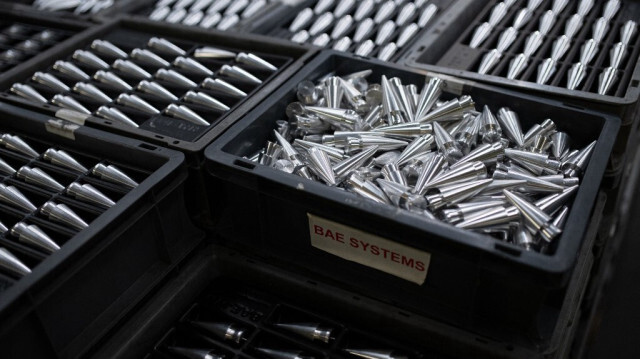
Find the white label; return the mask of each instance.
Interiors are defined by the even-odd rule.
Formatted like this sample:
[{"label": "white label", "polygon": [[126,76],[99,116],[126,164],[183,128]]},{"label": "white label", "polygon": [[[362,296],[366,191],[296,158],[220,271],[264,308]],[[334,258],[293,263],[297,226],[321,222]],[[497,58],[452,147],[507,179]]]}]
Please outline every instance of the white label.
[{"label": "white label", "polygon": [[45,127],[48,132],[56,134],[63,137],[75,140],[75,131],[80,127],[76,124],[71,123],[61,120],[56,120],[50,119],[45,123]]},{"label": "white label", "polygon": [[80,112],[68,109],[61,109],[55,112],[55,117],[66,120],[75,123],[79,125],[84,125],[87,118],[92,116]]},{"label": "white label", "polygon": [[430,253],[418,250],[414,248],[355,229],[308,213],[310,236],[312,246],[341,258],[361,264],[390,274],[420,285],[425,281],[430,261]]}]

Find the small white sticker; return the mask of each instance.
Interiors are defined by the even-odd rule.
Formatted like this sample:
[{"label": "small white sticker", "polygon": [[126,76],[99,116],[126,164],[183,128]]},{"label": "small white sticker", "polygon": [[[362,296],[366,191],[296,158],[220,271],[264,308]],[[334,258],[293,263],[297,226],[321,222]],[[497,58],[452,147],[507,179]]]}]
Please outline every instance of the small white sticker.
[{"label": "small white sticker", "polygon": [[45,127],[48,132],[56,134],[63,137],[75,140],[75,132],[80,126],[76,124],[68,122],[61,120],[56,120],[50,119],[45,123]]},{"label": "small white sticker", "polygon": [[310,237],[312,246],[341,258],[361,264],[387,273],[420,285],[425,281],[430,261],[430,253],[423,251],[346,226],[308,213]]},{"label": "small white sticker", "polygon": [[58,118],[69,121],[75,123],[79,125],[84,125],[87,118],[91,117],[91,115],[86,114],[76,111],[68,109],[61,109],[55,112],[55,116]]}]

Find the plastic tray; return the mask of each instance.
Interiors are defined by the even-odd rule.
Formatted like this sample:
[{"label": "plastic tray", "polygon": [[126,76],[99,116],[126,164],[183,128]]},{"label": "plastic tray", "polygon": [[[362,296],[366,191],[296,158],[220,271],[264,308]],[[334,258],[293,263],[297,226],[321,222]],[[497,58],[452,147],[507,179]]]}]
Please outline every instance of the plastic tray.
[{"label": "plastic tray", "polygon": [[[528,128],[536,119],[553,118],[560,129],[567,131],[580,147],[598,138],[598,144],[573,203],[567,224],[555,252],[550,255],[531,252],[438,222],[429,222],[418,216],[363,200],[351,194],[250,162],[241,157],[257,152],[269,137],[276,121],[284,116],[284,109],[295,96],[294,87],[302,80],[314,80],[331,71],[341,74],[367,69],[374,70],[370,78],[375,81],[383,74],[400,77],[403,83],[421,83],[425,78],[420,74],[377,61],[368,61],[328,52],[318,57],[278,90],[273,96],[251,112],[204,151],[211,176],[210,187],[220,189],[210,198],[219,208],[219,231],[226,244],[272,258],[276,258],[295,267],[306,268],[321,276],[349,286],[354,290],[396,304],[402,308],[436,317],[466,327],[492,327],[530,328],[539,313],[539,303],[550,289],[565,287],[577,258],[576,254],[582,243],[619,121],[611,116],[566,106],[558,102],[540,99],[461,80],[446,78],[447,86],[445,92],[470,95],[478,104],[487,104],[493,108],[508,106],[522,116],[523,128]],[[314,248],[310,242],[308,214],[316,216],[430,253],[430,262],[424,284],[419,285],[359,264],[347,261]],[[522,301],[537,304],[522,306]]]},{"label": "plastic tray", "polygon": [[24,358],[47,357],[65,358],[76,357],[96,342],[159,283],[162,278],[202,240],[203,234],[192,225],[186,213],[183,190],[186,174],[183,155],[178,152],[83,127],[5,104],[0,104],[0,132],[18,135],[40,153],[51,147],[65,150],[85,166],[92,166],[99,162],[114,164],[140,184],[133,189],[111,184],[89,174],[80,175],[53,165],[39,158],[33,160],[4,148],[0,149],[0,156],[17,169],[26,164],[41,168],[65,186],[78,179],[83,183],[89,183],[116,201],[115,205],[106,210],[85,203],[63,194],[45,190],[14,177],[3,177],[2,182],[16,187],[37,206],[50,199],[67,205],[90,224],[81,232],[50,221],[39,214],[22,212],[4,204],[0,205],[0,216],[7,227],[21,220],[37,225],[62,247],[49,256],[26,246],[7,233],[0,238],[0,245],[7,248],[31,268],[32,272],[18,280],[5,275],[0,280],[3,289],[0,293],[0,350],[6,358]]}]

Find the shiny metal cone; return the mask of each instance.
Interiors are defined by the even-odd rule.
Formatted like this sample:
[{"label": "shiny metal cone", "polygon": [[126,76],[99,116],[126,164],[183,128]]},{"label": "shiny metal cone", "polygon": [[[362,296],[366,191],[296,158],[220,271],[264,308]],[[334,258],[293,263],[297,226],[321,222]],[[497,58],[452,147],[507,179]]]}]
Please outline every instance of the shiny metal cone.
[{"label": "shiny metal cone", "polygon": [[183,69],[190,71],[194,73],[201,74],[207,76],[213,75],[213,71],[212,71],[202,64],[197,61],[193,59],[188,57],[179,56],[174,59],[172,64],[177,67]]},{"label": "shiny metal cone", "polygon": [[159,52],[177,56],[182,56],[186,55],[186,51],[169,41],[163,38],[153,37],[146,43],[148,47]]},{"label": "shiny metal cone", "polygon": [[374,0],[363,0],[358,2],[358,6],[355,11],[353,16],[355,21],[360,21],[370,16],[373,12],[375,8],[375,5],[376,1]]},{"label": "shiny metal cone", "polygon": [[599,75],[598,92],[601,95],[605,95],[609,94],[610,90],[611,90],[613,85],[617,82],[618,78],[618,70],[612,67],[608,67],[603,70],[603,72]]},{"label": "shiny metal cone", "polygon": [[208,126],[211,124],[205,120],[199,115],[188,107],[184,105],[169,104],[165,109],[164,113],[172,117],[177,118],[202,126]]},{"label": "shiny metal cone", "polygon": [[255,54],[241,52],[236,56],[235,60],[240,63],[250,67],[264,71],[277,71],[277,67],[268,62]]},{"label": "shiny metal cone", "polygon": [[306,8],[301,10],[291,23],[288,28],[289,32],[295,33],[301,30],[309,25],[314,16],[314,11],[310,8]]},{"label": "shiny metal cone", "polygon": [[562,192],[549,195],[538,200],[534,203],[537,207],[549,215],[550,215],[563,206],[577,193],[579,187],[578,185],[574,185],[563,190]]},{"label": "shiny metal cone", "polygon": [[464,95],[459,98],[448,101],[437,107],[421,117],[416,117],[417,121],[421,122],[434,121],[454,121],[462,119],[464,113],[474,109],[475,104],[470,96]]},{"label": "shiny metal cone", "polygon": [[[481,202],[459,203],[451,206],[441,212],[441,218],[446,222],[452,224],[456,224],[480,212],[505,205],[505,202],[501,201],[485,201]],[[485,190],[497,181],[493,180],[485,189]]]},{"label": "shiny metal cone", "polygon": [[191,325],[204,331],[209,334],[213,335],[213,337],[240,344],[247,339],[247,329],[240,325],[233,323],[214,322],[210,322],[192,321]]},{"label": "shiny metal cone", "polygon": [[378,8],[378,10],[374,16],[373,19],[376,24],[380,24],[390,19],[395,11],[396,5],[394,1],[390,0],[383,3]]},{"label": "shiny metal cone", "polygon": [[456,162],[462,157],[463,157],[463,153],[456,147],[455,142],[452,136],[437,122],[433,122],[433,133],[438,150],[442,153],[449,164],[452,164]]},{"label": "shiny metal cone", "polygon": [[489,73],[502,58],[502,53],[497,50],[498,49],[493,49],[486,53],[483,57],[479,66],[478,71],[479,74],[485,74]]},{"label": "shiny metal cone", "polygon": [[407,142],[404,141],[376,136],[361,135],[360,137],[348,137],[347,141],[347,145],[345,147],[345,153],[351,154],[359,150],[367,148],[371,146],[378,146],[380,150],[392,150],[406,146]]},{"label": "shiny metal cone", "polygon": [[354,0],[341,0],[336,6],[333,12],[336,18],[339,18],[351,12],[351,11],[358,1]]},{"label": "shiny metal cone", "polygon": [[211,90],[233,97],[238,98],[242,98],[248,95],[243,91],[223,80],[219,79],[215,79],[207,78],[201,84],[202,87]]},{"label": "shiny metal cone", "polygon": [[89,226],[82,218],[81,218],[70,208],[64,204],[57,204],[51,201],[47,201],[40,209],[40,212],[52,221],[64,224],[78,230],[81,230]]},{"label": "shiny metal cone", "polygon": [[308,167],[323,181],[327,184],[331,186],[336,185],[335,175],[333,171],[329,157],[327,153],[316,147],[311,147],[307,149]]},{"label": "shiny metal cone", "polygon": [[163,100],[174,101],[178,100],[178,97],[161,85],[153,81],[141,80],[136,87],[136,90],[141,92],[146,93]]},{"label": "shiny metal cone", "polygon": [[89,170],[83,166],[69,154],[63,150],[58,150],[53,148],[49,148],[43,153],[43,158],[48,161],[55,165],[69,169],[79,173],[85,173]]},{"label": "shiny metal cone", "polygon": [[415,116],[416,120],[420,119],[427,115],[432,109],[436,102],[439,98],[442,92],[443,82],[440,78],[433,77],[426,83],[422,90],[416,107]]},{"label": "shiny metal cone", "polygon": [[587,65],[591,62],[599,50],[598,43],[593,39],[589,39],[582,45],[580,55],[580,63]]},{"label": "shiny metal cone", "polygon": [[192,12],[188,13],[182,21],[182,24],[185,25],[190,26],[194,26],[198,25],[203,18],[204,17],[204,13],[200,11],[201,12]]},{"label": "shiny metal cone", "polygon": [[595,1],[593,0],[579,0],[578,9],[577,7],[576,13],[583,17],[587,15],[591,10],[593,6]]},{"label": "shiny metal cone", "polygon": [[124,106],[136,109],[143,112],[150,114],[158,114],[161,112],[141,98],[136,95],[125,94],[123,93],[118,96],[116,100],[117,103]]},{"label": "shiny metal cone", "polygon": [[404,25],[411,19],[412,19],[415,14],[417,10],[417,8],[415,4],[411,2],[404,4],[400,11],[398,13],[395,20],[395,24],[399,27]]},{"label": "shiny metal cone", "polygon": [[536,234],[540,236],[545,242],[549,243],[561,233],[562,231],[550,223],[551,218],[545,213],[537,207],[520,196],[508,190],[503,190],[504,194],[511,203],[522,213],[522,217],[526,226]]},{"label": "shiny metal cone", "polygon": [[551,59],[558,61],[562,59],[569,49],[571,45],[571,39],[565,35],[562,35],[555,40],[552,46],[551,53]]},{"label": "shiny metal cone", "polygon": [[228,7],[232,0],[217,0],[211,4],[207,9],[207,13],[212,13],[219,12],[223,11],[226,7]]},{"label": "shiny metal cone", "polygon": [[358,168],[363,166],[363,164],[371,158],[375,153],[378,149],[378,146],[371,146],[366,148],[360,152],[351,156],[337,163],[332,167],[335,175],[336,179],[340,180],[349,176]]},{"label": "shiny metal cone", "polygon": [[164,19],[165,22],[172,23],[172,24],[179,23],[184,19],[187,14],[187,13],[186,9],[182,8],[175,8],[177,9],[173,9],[171,13]]},{"label": "shiny metal cone", "polygon": [[428,189],[427,184],[433,180],[441,171],[446,162],[446,160],[442,154],[436,154],[429,159],[423,166],[420,172],[415,185],[412,192],[417,194],[424,195]]},{"label": "shiny metal cone", "polygon": [[196,58],[224,59],[231,59],[237,56],[235,52],[230,51],[214,47],[209,46],[205,46],[200,48],[196,49],[193,56]]},{"label": "shiny metal cone", "polygon": [[233,14],[229,15],[225,15],[220,21],[217,25],[216,28],[218,30],[225,31],[231,28],[237,24],[240,20],[240,17],[236,14]]},{"label": "shiny metal cone", "polygon": [[215,354],[215,352],[210,349],[192,348],[171,346],[166,349],[174,355],[178,355],[180,358],[195,359],[223,359],[226,357],[219,355]]},{"label": "shiny metal cone", "polygon": [[508,50],[509,48],[518,37],[518,30],[512,27],[509,27],[500,34],[496,48],[498,52],[502,53]]},{"label": "shiny metal cone", "polygon": [[427,201],[429,209],[434,212],[441,209],[442,207],[462,202],[469,198],[474,196],[491,183],[494,180],[490,178],[488,179],[484,179],[442,186],[441,186],[434,190],[432,195],[428,192],[425,197]]},{"label": "shiny metal cone", "polygon": [[331,160],[336,162],[341,161],[346,157],[342,149],[314,142],[299,139],[295,139],[293,143],[294,147],[303,149],[307,151],[311,148],[316,148],[321,150],[327,154]]},{"label": "shiny metal cone", "polygon": [[400,48],[404,47],[407,43],[413,39],[413,38],[418,32],[420,28],[419,27],[416,23],[411,23],[402,29],[399,34],[395,42],[395,43],[399,49]]},{"label": "shiny metal cone", "polygon": [[574,156],[562,164],[562,170],[566,178],[567,177],[575,177],[581,174],[585,170],[587,166],[596,144],[596,140],[589,144],[589,145],[582,149]]},{"label": "shiny metal cone", "polygon": [[344,36],[338,40],[334,43],[332,49],[345,52],[346,51],[351,47],[352,41],[350,37],[346,36]]},{"label": "shiny metal cone", "polygon": [[376,180],[377,185],[381,188],[384,193],[389,199],[394,206],[419,213],[427,208],[427,203],[424,197],[419,195],[413,194],[409,192],[409,187],[405,186],[401,184],[386,180],[378,177]]},{"label": "shiny metal cone", "polygon": [[540,135],[546,134],[556,129],[555,123],[550,119],[546,119],[540,124],[536,124],[527,131],[524,136],[524,147],[532,145],[536,137]]},{"label": "shiny metal cone", "polygon": [[527,250],[536,250],[539,246],[539,240],[536,238],[534,238],[530,231],[527,229],[525,225],[520,224],[513,234],[513,243]]},{"label": "shiny metal cone", "polygon": [[250,73],[240,67],[236,66],[223,65],[220,70],[220,74],[225,76],[239,80],[245,82],[256,84],[261,84],[262,81]]},{"label": "shiny metal cone", "polygon": [[0,172],[1,174],[10,176],[16,173],[16,170],[10,165],[1,158],[0,159]]},{"label": "shiny metal cone", "polygon": [[116,89],[124,91],[128,91],[133,88],[125,81],[121,78],[115,74],[111,72],[100,70],[98,70],[93,77],[96,81],[106,84]]},{"label": "shiny metal cone", "polygon": [[605,4],[603,8],[603,17],[609,21],[610,20],[615,16],[618,11],[620,7],[620,1],[616,0],[610,0],[605,3]]},{"label": "shiny metal cone", "polygon": [[39,72],[35,72],[31,79],[36,82],[46,86],[58,92],[65,92],[71,90],[68,86],[53,75],[48,73]]},{"label": "shiny metal cone", "polygon": [[33,184],[39,187],[44,188],[56,192],[58,192],[64,189],[64,186],[54,179],[40,168],[27,166],[25,165],[20,168],[17,172],[17,177],[23,180],[28,183]]},{"label": "shiny metal cone", "polygon": [[572,65],[568,72],[567,85],[567,89],[572,90],[577,89],[582,82],[586,76],[586,66],[579,62]]},{"label": "shiny metal cone", "polygon": [[327,327],[322,325],[318,323],[279,323],[275,325],[276,327],[294,333],[312,341],[320,341],[325,343],[329,343],[332,338],[331,336],[334,328]]},{"label": "shiny metal cone", "polygon": [[214,1],[215,0],[195,0],[189,9],[190,12],[198,12],[204,10],[211,5]]},{"label": "shiny metal cone", "polygon": [[17,222],[11,229],[11,234],[19,239],[19,241],[41,250],[50,254],[60,249],[60,247],[45,233],[36,225],[29,225],[23,222]]},{"label": "shiny metal cone", "polygon": [[609,55],[610,53],[610,67],[617,69],[621,66],[627,52],[626,45],[621,42],[617,42],[619,43],[614,44],[610,50]]},{"label": "shiny metal cone", "polygon": [[620,29],[620,41],[626,45],[629,45],[631,41],[637,30],[637,24],[636,22],[632,20],[628,20]]},{"label": "shiny metal cone", "polygon": [[197,87],[199,85],[180,73],[171,69],[158,69],[155,74],[155,77],[158,79],[172,83],[172,84],[187,88]]},{"label": "shiny metal cone", "polygon": [[573,38],[579,31],[582,27],[583,23],[583,16],[582,16],[578,14],[574,14],[566,21],[564,35],[568,37],[569,38]]},{"label": "shiny metal cone", "polygon": [[225,10],[224,14],[227,15],[231,14],[235,14],[239,12],[247,6],[250,2],[249,0],[234,0]]},{"label": "shiny metal cone", "polygon": [[109,65],[103,60],[91,52],[83,50],[76,50],[72,56],[73,59],[95,69],[101,69],[105,70],[109,69]]},{"label": "shiny metal cone", "polygon": [[528,164],[532,164],[543,168],[544,169],[550,169],[556,173],[559,171],[561,164],[560,162],[549,158],[549,155],[544,153],[538,153],[510,148],[506,148],[505,151],[505,155],[525,168],[529,168]]},{"label": "shiny metal cone", "polygon": [[94,85],[90,83],[77,82],[73,87],[73,91],[81,95],[99,102],[105,102],[107,103],[113,100],[101,90]]},{"label": "shiny metal cone", "polygon": [[453,169],[459,167],[464,164],[479,161],[483,162],[487,167],[495,165],[498,157],[504,154],[505,148],[501,142],[496,142],[494,143],[489,143],[480,145],[466,155],[462,157],[459,161],[451,165],[450,168]]},{"label": "shiny metal cone", "polygon": [[554,158],[560,159],[565,152],[569,149],[569,141],[570,139],[567,133],[558,131],[552,134],[550,137],[552,141],[551,148],[551,152]]},{"label": "shiny metal cone", "polygon": [[493,176],[494,179],[508,179],[525,180],[527,181],[526,185],[522,187],[528,192],[535,193],[555,193],[560,192],[565,188],[561,185],[558,185],[548,181],[539,178],[529,174],[517,171],[511,171],[505,172],[501,170],[495,170]]},{"label": "shiny metal cone", "polygon": [[563,206],[557,213],[553,219],[551,223],[555,226],[560,229],[563,229],[568,218],[569,212],[569,207],[565,206]]},{"label": "shiny metal cone", "polygon": [[[344,97],[351,106],[358,111],[362,110],[367,108],[367,104],[364,96],[351,82],[343,80],[340,78],[338,78],[340,83],[341,89],[342,87]],[[325,95],[325,101],[327,98]]]},{"label": "shiny metal cone", "polygon": [[16,187],[0,184],[0,201],[13,207],[20,209],[25,212],[32,212],[37,209]]},{"label": "shiny metal cone", "polygon": [[497,115],[497,119],[500,124],[503,133],[512,141],[519,147],[524,147],[524,136],[518,116],[515,112],[506,107],[504,107],[499,109]]},{"label": "shiny metal cone", "polygon": [[91,49],[98,53],[114,57],[123,59],[128,57],[128,54],[112,43],[108,41],[104,40],[96,39],[91,44]]},{"label": "shiny metal cone", "polygon": [[544,41],[544,36],[540,31],[535,31],[529,35],[525,41],[523,52],[527,57],[534,55]]},{"label": "shiny metal cone", "polygon": [[389,137],[400,138],[404,139],[405,138],[417,137],[422,136],[433,133],[433,127],[431,123],[409,122],[411,123],[406,123],[375,128],[371,130],[374,133],[379,133]]},{"label": "shiny metal cone", "polygon": [[441,173],[434,177],[431,181],[426,184],[426,188],[434,188],[445,185],[460,182],[471,181],[486,178],[487,174],[487,168],[483,163],[478,161],[479,162],[474,162],[466,163],[447,172]]},{"label": "shiny metal cone", "polygon": [[392,108],[392,112],[399,110],[402,116],[403,122],[412,122],[414,118],[414,109],[413,98],[410,98],[399,78],[395,77],[387,82],[388,86],[387,88],[383,87],[383,91],[391,90],[391,94],[395,97],[395,102],[400,107]]},{"label": "shiny metal cone", "polygon": [[529,57],[524,53],[518,55],[511,60],[510,61],[507,77],[509,79],[516,79],[519,77],[523,70],[527,68],[528,64]]},{"label": "shiny metal cone", "polygon": [[532,10],[533,10],[537,9],[540,4],[541,4],[543,0],[529,0],[527,1],[527,5],[526,7]]},{"label": "shiny metal cone", "polygon": [[307,31],[311,36],[315,36],[328,30],[330,26],[334,23],[335,18],[332,12],[325,12],[317,18]]},{"label": "shiny metal cone", "polygon": [[138,183],[136,182],[119,169],[113,165],[107,165],[100,163],[98,163],[91,169],[91,173],[96,176],[97,176],[106,181],[126,186],[132,188],[138,187]]},{"label": "shiny metal cone", "polygon": [[608,21],[606,18],[600,17],[594,23],[592,27],[593,30],[592,37],[597,43],[602,42],[602,41],[607,34],[608,33],[609,25]]},{"label": "shiny metal cone", "polygon": [[564,174],[558,174],[556,175],[551,175],[539,176],[538,178],[558,185],[561,186],[568,187],[575,186],[580,184],[580,179],[577,177],[564,177]]},{"label": "shiny metal cone", "polygon": [[36,102],[47,103],[47,99],[44,97],[32,87],[30,85],[26,85],[19,83],[14,83],[11,87],[10,91],[15,94],[26,99],[31,100]]},{"label": "shiny metal cone", "polygon": [[479,132],[478,133],[483,143],[492,143],[499,142],[501,138],[502,134],[502,130],[497,120],[493,114],[490,110],[488,106],[485,105],[478,121],[480,122]]},{"label": "shiny metal cone", "polygon": [[149,19],[153,20],[154,21],[163,21],[171,11],[171,8],[167,6],[163,7],[156,7],[149,15]]},{"label": "shiny metal cone", "polygon": [[343,80],[336,76],[332,76],[324,81],[323,88],[324,98],[326,102],[326,107],[334,109],[340,108],[344,95],[344,91]]},{"label": "shiny metal cone", "polygon": [[322,47],[326,47],[331,41],[331,39],[328,34],[324,33],[322,33],[312,40],[311,44],[315,46]]},{"label": "shiny metal cone", "polygon": [[267,356],[268,358],[277,359],[310,359],[314,357],[305,355],[303,351],[299,350],[279,350],[266,348],[256,347],[255,350],[263,355]]},{"label": "shiny metal cone", "polygon": [[95,115],[105,119],[114,121],[134,127],[139,127],[137,123],[131,119],[126,115],[116,108],[107,106],[100,106],[95,113]]},{"label": "shiny metal cone", "polygon": [[130,57],[135,60],[148,64],[158,67],[169,67],[170,63],[161,57],[154,53],[146,49],[142,49],[136,48],[130,53]]},{"label": "shiny metal cone", "polygon": [[517,12],[514,18],[512,26],[513,28],[518,29],[522,28],[525,24],[529,22],[533,15],[533,10],[532,10],[528,8],[523,8]]},{"label": "shiny metal cone", "polygon": [[540,18],[539,23],[539,32],[543,35],[547,35],[552,29],[555,24],[556,18],[556,13],[551,10],[547,10]]},{"label": "shiny metal cone", "polygon": [[327,11],[334,5],[335,0],[318,0],[313,10],[316,15],[319,15],[326,12]]},{"label": "shiny metal cone", "polygon": [[376,25],[372,19],[368,18],[358,24],[356,28],[355,32],[353,36],[353,42],[359,43],[365,40],[372,34],[374,29]]},{"label": "shiny metal cone", "polygon": [[569,0],[553,0],[552,4],[551,9],[555,14],[559,14],[564,10],[566,6],[569,2]]},{"label": "shiny metal cone", "polygon": [[508,9],[507,5],[503,2],[500,2],[495,5],[492,9],[489,18],[487,22],[493,27],[497,26],[504,18],[507,13]]},{"label": "shiny metal cone", "polygon": [[183,98],[185,102],[196,103],[207,107],[214,110],[224,112],[229,110],[230,108],[221,102],[214,98],[203,92],[188,91]]},{"label": "shiny metal cone", "polygon": [[434,4],[428,4],[424,9],[420,15],[417,22],[418,26],[421,28],[425,27],[435,16],[438,10],[438,7]]},{"label": "shiny metal cone", "polygon": [[6,248],[0,247],[0,269],[11,274],[20,278],[32,272],[29,268],[10,252]]},{"label": "shiny metal cone", "polygon": [[347,109],[332,108],[313,106],[307,106],[306,108],[307,112],[312,113],[316,115],[325,121],[329,122],[336,126],[345,127],[353,129],[354,125],[362,121],[361,117],[353,110]]},{"label": "shiny metal cone", "polygon": [[125,73],[138,79],[148,79],[153,78],[151,74],[136,64],[128,60],[116,59],[111,66],[121,72]]},{"label": "shiny metal cone", "polygon": [[108,208],[113,206],[116,203],[113,201],[93,186],[89,184],[81,184],[76,182],[72,182],[66,189],[65,192],[79,200],[90,203],[95,204]]},{"label": "shiny metal cone", "polygon": [[478,48],[486,39],[490,34],[493,29],[492,25],[486,22],[478,26],[475,31],[470,42],[469,47],[474,48]]},{"label": "shiny metal cone", "polygon": [[460,123],[461,125],[459,129],[457,129],[454,136],[456,145],[465,155],[469,153],[472,147],[474,147],[477,143],[477,137],[479,130],[480,123],[478,120],[478,116],[473,115],[466,116]]},{"label": "shiny metal cone", "polygon": [[538,71],[536,79],[536,83],[543,85],[547,84],[552,77],[555,73],[556,69],[556,62],[553,58],[548,58],[544,60],[538,66]]},{"label": "shiny metal cone", "polygon": [[396,24],[391,20],[386,21],[386,22],[379,26],[376,36],[375,41],[374,41],[376,45],[380,46],[388,41],[393,33],[394,33],[396,28]]},{"label": "shiny metal cone", "polygon": [[[222,18],[222,14],[215,12],[205,15],[204,17],[201,21],[198,26],[202,28],[209,29],[213,28],[218,25]],[[198,58],[203,56],[198,56],[199,54],[199,49],[197,49],[194,54],[194,57]]]},{"label": "shiny metal cone", "polygon": [[366,349],[344,349],[344,351],[354,356],[362,358],[371,359],[407,359],[407,357],[396,353],[392,350]]},{"label": "shiny metal cone", "polygon": [[0,137],[0,144],[9,150],[17,152],[32,158],[36,158],[40,155],[36,151],[23,140],[19,136],[8,134],[2,134]]},{"label": "shiny metal cone", "polygon": [[434,137],[428,134],[417,138],[413,141],[402,151],[400,155],[396,160],[396,165],[402,166],[410,160],[418,155],[430,152],[432,146],[434,142]]},{"label": "shiny metal cone", "polygon": [[518,180],[514,179],[495,179],[478,193],[479,196],[492,195],[502,195],[502,190],[507,189],[517,189],[522,188],[526,185],[527,181],[523,179]]}]

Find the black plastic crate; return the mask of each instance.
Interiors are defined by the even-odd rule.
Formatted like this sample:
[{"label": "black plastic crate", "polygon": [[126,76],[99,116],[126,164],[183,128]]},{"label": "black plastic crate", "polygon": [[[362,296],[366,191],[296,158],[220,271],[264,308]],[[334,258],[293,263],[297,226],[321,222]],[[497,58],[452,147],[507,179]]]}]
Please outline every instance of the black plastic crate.
[{"label": "black plastic crate", "polygon": [[48,148],[63,149],[89,169],[97,163],[113,164],[139,183],[134,189],[110,183],[88,173],[77,173],[52,164],[40,156],[34,159],[3,147],[0,151],[0,157],[17,169],[24,165],[41,168],[65,187],[74,181],[91,184],[117,203],[107,209],[78,200],[60,191],[47,190],[19,179],[16,175],[3,176],[2,183],[16,187],[38,207],[48,200],[65,204],[90,225],[86,229],[78,230],[51,220],[37,212],[28,213],[3,203],[0,207],[2,222],[10,228],[18,221],[35,224],[51,237],[62,248],[48,255],[24,244],[8,233],[1,235],[0,242],[33,271],[20,279],[5,275],[0,278],[0,350],[6,358],[58,357],[63,358],[77,357],[97,341],[141,301],[204,237],[203,233],[194,227],[187,215],[183,192],[186,175],[184,156],[180,153],[135,140],[123,138],[5,104],[0,104],[0,131],[20,137],[41,154]]},{"label": "black plastic crate", "polygon": [[[558,128],[568,132],[577,142],[573,145],[581,147],[598,138],[598,144],[573,203],[566,227],[554,253],[548,255],[532,252],[476,234],[460,230],[439,222],[431,222],[397,209],[368,202],[352,194],[251,162],[242,158],[257,152],[269,137],[276,121],[284,117],[284,109],[295,97],[295,86],[302,80],[314,80],[332,71],[339,75],[366,69],[374,71],[370,77],[375,82],[383,74],[390,77],[397,76],[405,83],[420,84],[424,75],[377,61],[368,61],[328,52],[319,56],[273,95],[206,149],[211,188],[218,188],[209,201],[219,207],[218,230],[226,244],[288,263],[293,267],[306,268],[319,276],[339,282],[361,292],[418,313],[422,313],[467,328],[486,330],[513,329],[507,336],[523,334],[532,340],[537,334],[530,334],[540,314],[540,306],[549,291],[566,287],[586,231],[600,183],[619,123],[611,116],[566,106],[558,102],[540,99],[461,80],[446,78],[445,93],[468,94],[479,104],[487,104],[493,108],[508,106],[520,115],[524,129],[543,118],[555,118]],[[399,243],[431,254],[425,284],[419,285],[371,268],[347,261],[314,248],[310,242],[310,223],[309,214]]]},{"label": "black plastic crate", "polygon": [[621,6],[616,15],[610,22],[610,30],[600,44],[598,53],[587,68],[587,75],[578,90],[565,89],[567,79],[566,70],[579,59],[581,45],[592,36],[592,24],[602,13],[604,1],[597,1],[586,17],[582,26],[571,42],[571,47],[558,64],[556,72],[548,85],[536,84],[537,67],[545,57],[549,57],[553,40],[564,33],[564,23],[575,11],[578,1],[570,1],[536,53],[532,56],[528,66],[518,80],[511,80],[506,77],[510,61],[522,51],[526,37],[537,29],[540,17],[550,8],[551,0],[545,0],[539,6],[532,17],[519,32],[518,38],[504,54],[499,63],[486,75],[477,74],[479,64],[485,54],[496,45],[499,34],[511,25],[517,10],[526,6],[526,1],[517,1],[489,37],[476,49],[469,47],[469,42],[476,28],[489,17],[491,10],[499,1],[495,0],[470,1],[465,0],[449,10],[437,27],[420,38],[399,62],[415,68],[448,74],[511,88],[591,109],[615,114],[622,119],[622,127],[615,142],[614,153],[606,176],[618,177],[624,164],[623,158],[630,134],[636,130],[640,108],[639,102],[640,96],[640,36],[636,33],[630,43],[628,52],[620,68],[619,78],[613,90],[606,95],[597,95],[598,75],[609,63],[609,48],[619,40],[619,26],[628,20],[640,21],[640,3],[633,1],[620,2]]},{"label": "black plastic crate", "polygon": [[[403,29],[410,24],[418,21],[420,15],[426,6],[433,5],[437,6],[437,11],[424,27],[419,29],[404,46],[400,47],[388,60],[394,62],[403,57],[404,52],[408,50],[415,41],[428,32],[437,24],[449,9],[458,7],[458,2],[454,0],[436,0],[424,2],[421,8],[415,11],[408,21],[401,26],[396,26],[389,38],[372,50],[369,56],[376,57],[381,49],[388,43],[397,41],[398,37]],[[270,36],[291,40],[294,33],[288,30],[290,25],[300,11],[306,8],[314,9],[319,0],[308,0],[299,2],[292,7],[283,7],[278,11],[258,19],[252,24],[248,31],[255,33],[266,33]],[[366,19],[372,19],[380,7],[384,5],[386,1],[375,2],[373,12],[359,22],[355,20],[342,36],[348,36],[352,38],[358,24]],[[388,20],[395,20],[401,8],[409,2],[405,2],[395,6],[389,16]],[[370,39],[375,40],[377,31],[384,22],[375,25],[371,33],[362,42]],[[357,2],[344,16],[353,15],[361,2]],[[339,19],[337,17],[330,26],[321,33],[331,34],[332,29]],[[346,52],[354,53],[359,44],[353,41]],[[314,14],[312,20],[303,29],[308,29],[321,14]],[[341,2],[337,1],[324,11],[332,12]],[[331,39],[325,47],[330,49],[338,39]],[[316,35],[303,42],[311,45]]]},{"label": "black plastic crate", "polygon": [[[4,1],[0,2],[0,6],[8,7],[20,12],[39,12],[46,16],[55,15],[57,19],[61,18],[70,19],[79,19],[103,21],[109,20],[109,16],[122,14],[132,10],[141,2],[146,0],[114,0],[108,5],[106,0],[100,3],[89,0],[85,0],[78,6],[55,10],[35,5],[35,0],[17,0],[13,1]],[[95,9],[83,7],[92,4],[97,6]],[[50,5],[56,5],[56,0],[49,0]]]}]

